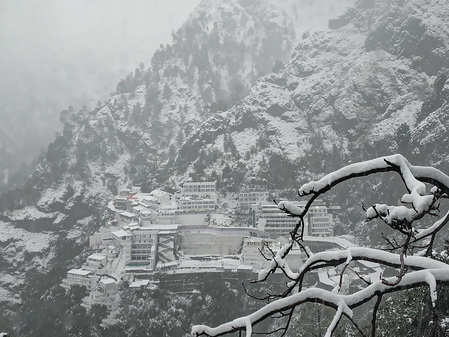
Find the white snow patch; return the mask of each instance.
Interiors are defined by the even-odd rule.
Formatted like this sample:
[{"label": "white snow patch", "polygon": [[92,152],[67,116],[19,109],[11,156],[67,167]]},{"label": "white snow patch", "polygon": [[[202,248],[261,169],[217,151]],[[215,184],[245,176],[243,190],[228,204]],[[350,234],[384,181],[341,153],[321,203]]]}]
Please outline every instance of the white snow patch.
[{"label": "white snow patch", "polygon": [[258,131],[254,129],[250,128],[248,128],[243,131],[239,132],[232,132],[231,136],[236,147],[241,156],[242,155],[243,155],[251,149],[258,137]]}]

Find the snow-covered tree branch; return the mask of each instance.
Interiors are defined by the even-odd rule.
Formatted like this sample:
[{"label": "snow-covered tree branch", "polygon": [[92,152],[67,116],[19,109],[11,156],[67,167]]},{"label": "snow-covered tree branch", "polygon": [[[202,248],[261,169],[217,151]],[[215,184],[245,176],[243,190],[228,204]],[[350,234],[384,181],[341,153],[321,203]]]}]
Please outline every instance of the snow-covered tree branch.
[{"label": "snow-covered tree branch", "polygon": [[[434,168],[411,165],[403,156],[398,154],[349,165],[329,174],[318,180],[307,183],[299,188],[298,193],[300,197],[311,196],[304,207],[298,206],[298,202],[282,201],[277,203],[279,208],[291,216],[298,217],[298,224],[292,231],[290,241],[276,252],[272,252],[272,256],[267,267],[259,272],[257,282],[265,282],[274,272],[281,271],[287,279],[286,287],[281,294],[268,297],[271,301],[260,309],[248,315],[215,327],[197,325],[192,327],[192,336],[218,336],[237,331],[246,331],[246,337],[251,337],[254,326],[277,313],[281,313],[280,317],[288,316],[287,325],[281,330],[285,333],[295,308],[307,302],[315,302],[337,310],[324,336],[331,337],[343,316],[350,319],[357,327],[362,335],[364,334],[353,320],[353,310],[374,298],[376,302],[373,311],[371,336],[375,336],[376,322],[376,314],[383,295],[406,289],[424,286],[428,287],[432,306],[437,302],[437,283],[449,281],[449,265],[432,257],[432,249],[435,237],[449,220],[449,212],[425,229],[415,228],[415,223],[429,213],[434,216],[439,214],[440,201],[449,195],[449,176]],[[309,251],[303,241],[304,218],[315,200],[338,184],[356,177],[360,177],[383,172],[395,172],[399,174],[407,191],[401,198],[402,205],[375,204],[365,209],[366,222],[378,218],[402,237],[403,241],[386,239],[392,247],[391,251],[362,247],[353,247],[343,250],[324,251],[314,254]],[[396,276],[365,279],[359,275],[366,287],[349,294],[341,294],[341,285],[344,274],[354,261],[367,261],[396,271]],[[314,271],[326,268],[335,268],[340,265],[340,283],[331,291],[315,287],[305,288],[303,283],[305,276]],[[306,261],[298,268],[290,268],[286,261],[287,256],[296,244],[308,255]],[[415,254],[417,246],[422,249]]]}]

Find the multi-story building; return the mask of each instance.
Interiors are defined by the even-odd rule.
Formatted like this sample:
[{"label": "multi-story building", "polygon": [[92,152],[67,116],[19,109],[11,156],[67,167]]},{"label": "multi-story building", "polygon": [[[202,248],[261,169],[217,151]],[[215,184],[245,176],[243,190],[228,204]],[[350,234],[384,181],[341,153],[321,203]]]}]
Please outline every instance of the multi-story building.
[{"label": "multi-story building", "polygon": [[215,210],[217,206],[216,201],[215,199],[200,199],[182,198],[180,199],[181,211],[184,213],[197,213],[210,212]]},{"label": "multi-story building", "polygon": [[136,227],[131,230],[132,234],[132,238],[130,250],[130,260],[128,264],[133,265],[146,265],[150,269],[154,269],[156,264],[157,253],[157,249],[158,231],[154,229],[145,227]]},{"label": "multi-story building", "polygon": [[95,253],[89,256],[88,257],[86,263],[84,267],[87,270],[93,271],[97,271],[104,268],[106,266],[107,260],[107,256],[103,254],[97,253]]},{"label": "multi-story building", "polygon": [[88,302],[88,306],[95,304],[104,305],[111,309],[114,304],[118,304],[119,299],[118,294],[119,287],[117,280],[109,276],[101,276],[95,283],[92,290],[89,295]]},{"label": "multi-story building", "polygon": [[116,219],[119,223],[121,225],[125,225],[133,223],[138,222],[138,217],[135,213],[127,211],[122,211],[118,213],[116,213]]},{"label": "multi-story building", "polygon": [[287,235],[293,230],[297,223],[298,223],[299,219],[294,217],[289,216],[284,212],[278,208],[275,204],[266,204],[260,206],[258,210],[259,216],[258,224],[258,228],[266,232],[275,236]]},{"label": "multi-story building", "polygon": [[182,197],[200,198],[211,199],[217,199],[216,186],[216,182],[185,182],[182,186],[181,193]]},{"label": "multi-story building", "polygon": [[113,203],[114,207],[119,210],[127,210],[129,207],[131,203],[128,197],[119,195],[121,196],[114,197]]},{"label": "multi-story building", "polygon": [[[288,235],[298,222],[298,218],[289,216],[274,204],[269,205],[262,205],[258,210],[258,214],[259,218],[258,223],[259,228],[274,235]],[[328,207],[321,200],[317,200],[314,205],[310,208],[304,221],[304,234],[312,236],[329,236],[333,235],[333,230],[335,221],[333,216],[329,211]],[[297,203],[299,207],[304,207],[306,203],[305,200]]]},{"label": "multi-story building", "polygon": [[120,256],[123,260],[123,266],[134,267],[151,271],[155,269],[158,262],[164,263],[172,261],[176,258],[175,253],[175,242],[177,225],[161,224],[159,225],[149,224],[142,226],[129,226],[112,233],[115,238],[115,244],[121,248]]},{"label": "multi-story building", "polygon": [[73,286],[82,286],[86,287],[87,290],[90,290],[92,286],[94,278],[94,276],[93,272],[88,270],[82,269],[72,269],[67,272],[67,273],[66,277],[63,282],[63,287],[68,288],[72,287]]},{"label": "multi-story building", "polygon": [[322,205],[323,206],[316,206],[312,207],[309,211],[308,224],[308,235],[313,236],[329,236],[333,235],[333,231],[334,223],[332,214],[328,213],[328,210],[326,206]]},{"label": "multi-story building", "polygon": [[243,191],[239,193],[238,198],[238,207],[242,209],[248,209],[259,204],[265,203],[268,199],[269,195],[268,191],[264,191],[253,189],[254,190],[248,189],[250,190]]}]

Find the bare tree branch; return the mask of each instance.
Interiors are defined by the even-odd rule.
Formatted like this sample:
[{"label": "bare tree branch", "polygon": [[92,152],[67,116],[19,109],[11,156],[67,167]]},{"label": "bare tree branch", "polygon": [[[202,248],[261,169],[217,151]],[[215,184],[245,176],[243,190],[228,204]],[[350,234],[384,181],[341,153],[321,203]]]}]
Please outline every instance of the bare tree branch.
[{"label": "bare tree branch", "polygon": [[[413,166],[401,155],[392,155],[349,165],[329,174],[318,180],[309,182],[298,189],[298,196],[311,196],[303,207],[296,202],[286,201],[275,202],[279,208],[291,216],[297,217],[298,221],[290,235],[290,241],[276,252],[267,247],[272,257],[263,256],[269,261],[268,266],[259,272],[257,282],[262,282],[279,269],[289,281],[286,288],[281,295],[270,295],[261,299],[271,301],[255,312],[215,327],[197,325],[192,327],[192,336],[219,336],[237,331],[246,331],[246,336],[251,337],[253,326],[270,317],[281,319],[287,316],[287,325],[272,332],[283,331],[282,336],[286,333],[295,308],[307,302],[319,303],[336,310],[334,317],[328,327],[325,336],[330,337],[337,327],[343,316],[347,317],[354,325],[363,337],[364,333],[353,319],[353,310],[376,297],[373,311],[371,337],[375,337],[377,314],[383,295],[390,293],[425,285],[429,287],[432,304],[435,308],[437,296],[436,288],[438,282],[449,282],[449,264],[430,258],[436,235],[449,222],[449,212],[426,229],[420,230],[414,228],[414,223],[426,215],[435,216],[440,212],[440,200],[448,198],[449,192],[449,177],[433,167]],[[375,204],[367,208],[362,204],[367,220],[378,219],[404,237],[403,241],[383,236],[391,251],[400,250],[399,254],[378,249],[355,247],[337,251],[326,251],[312,254],[303,243],[304,227],[304,218],[316,199],[321,195],[340,183],[356,177],[361,177],[384,172],[395,172],[399,174],[408,192],[401,196],[401,206]],[[312,271],[336,266],[343,265],[338,284],[334,292],[314,287],[303,290],[303,279]],[[355,261],[367,261],[376,263],[381,266],[394,268],[398,271],[397,276],[368,281],[359,273],[348,266]],[[339,294],[347,268],[351,270],[365,283],[365,288],[351,294]],[[296,273],[292,271],[286,261],[287,256],[293,248],[295,243],[305,252],[307,259]],[[413,255],[415,248],[425,248],[424,252]],[[426,184],[432,184],[431,192],[426,192]],[[430,237],[429,243],[422,241]],[[424,242],[422,246],[416,245],[420,242]]]}]

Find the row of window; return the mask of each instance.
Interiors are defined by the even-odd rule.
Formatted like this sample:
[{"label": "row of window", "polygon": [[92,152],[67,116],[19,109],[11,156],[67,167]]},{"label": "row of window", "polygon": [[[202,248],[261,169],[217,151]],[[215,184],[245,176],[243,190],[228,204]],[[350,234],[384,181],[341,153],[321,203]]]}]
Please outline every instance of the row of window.
[{"label": "row of window", "polygon": [[150,261],[152,260],[152,256],[146,255],[132,255],[131,258],[131,260],[136,261]]},{"label": "row of window", "polygon": [[216,191],[215,187],[207,186],[190,186],[183,188],[182,191],[183,194],[187,193],[196,192],[216,192]]},{"label": "row of window", "polygon": [[296,225],[292,223],[288,224],[284,223],[270,223],[270,224],[265,226],[265,228],[269,228],[273,227],[277,228],[281,227],[293,229],[292,228]]}]

